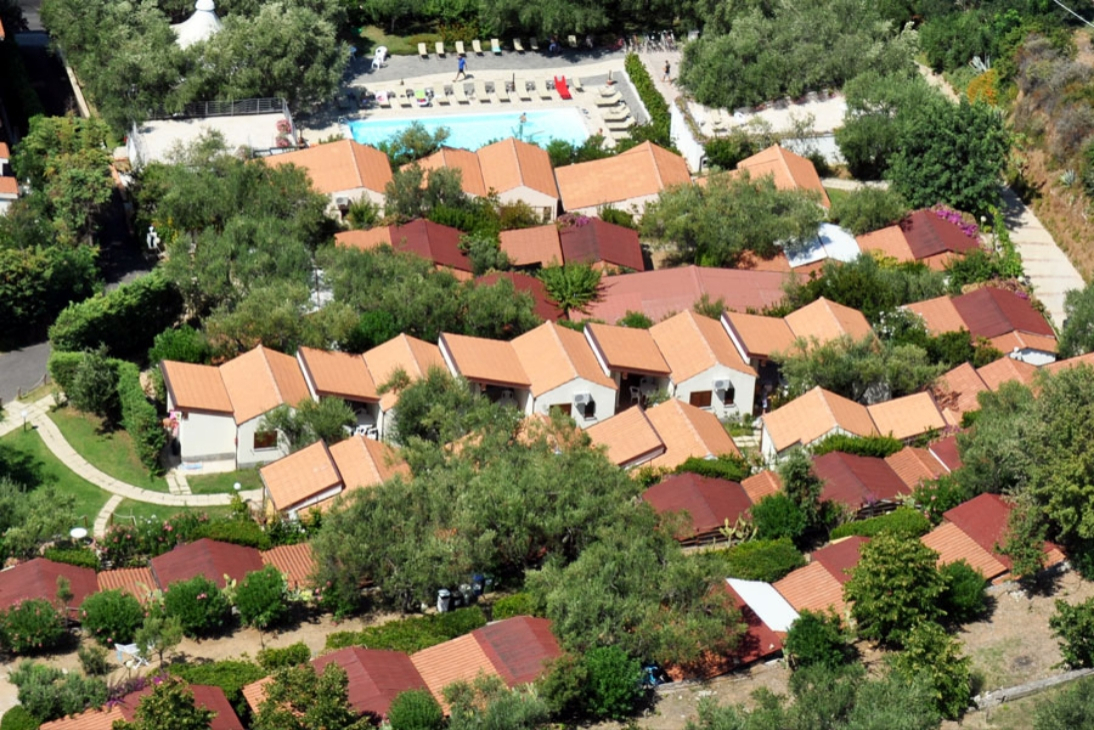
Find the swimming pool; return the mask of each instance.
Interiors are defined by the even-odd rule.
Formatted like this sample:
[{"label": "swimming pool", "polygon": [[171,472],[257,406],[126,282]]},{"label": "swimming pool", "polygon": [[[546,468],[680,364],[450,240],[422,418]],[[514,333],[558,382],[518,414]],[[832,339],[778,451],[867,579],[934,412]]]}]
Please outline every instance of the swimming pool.
[{"label": "swimming pool", "polygon": [[[563,140],[579,146],[589,137],[580,111],[573,108],[546,110],[523,110],[516,104],[512,110],[504,113],[476,114],[392,119],[360,120],[347,123],[353,139],[360,144],[375,145],[402,131],[414,121],[421,122],[431,133],[442,127],[448,127],[450,133],[445,146],[475,150],[497,140],[513,137],[544,145],[552,139]],[[526,120],[522,126],[520,119],[522,113]]]}]

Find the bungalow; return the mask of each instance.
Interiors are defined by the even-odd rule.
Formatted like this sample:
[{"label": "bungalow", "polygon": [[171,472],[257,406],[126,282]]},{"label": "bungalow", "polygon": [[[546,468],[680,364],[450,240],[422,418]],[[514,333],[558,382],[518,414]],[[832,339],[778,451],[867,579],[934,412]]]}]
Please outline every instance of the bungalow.
[{"label": "bungalow", "polygon": [[753,503],[740,483],[727,480],[701,476],[691,473],[684,473],[668,477],[647,489],[641,498],[659,514],[683,512],[685,523],[681,525],[682,531],[676,535],[678,541],[686,545],[700,544],[718,540],[721,535],[720,530],[726,525],[733,525],[749,511]]},{"label": "bungalow", "polygon": [[984,287],[956,297],[943,297],[907,305],[906,309],[920,315],[924,320],[928,330],[935,335],[966,329],[974,339],[988,339],[992,346],[1013,358],[1039,367],[1056,360],[1057,346],[1054,330],[1042,314],[1033,307],[1027,295],[1015,293],[994,287]]},{"label": "bungalow", "polygon": [[68,581],[72,597],[68,602],[69,614],[75,619],[79,607],[87,597],[99,590],[95,570],[56,562],[43,558],[35,558],[31,560],[0,571],[0,611],[4,611],[19,603],[28,600],[45,600],[51,603],[57,604],[58,582],[62,578]]},{"label": "bungalow", "polygon": [[[366,352],[362,356],[378,389],[383,389],[385,385],[391,386],[394,378],[401,374],[413,381],[425,377],[432,367],[447,370],[447,366],[438,346],[405,334],[402,334]],[[392,387],[380,395],[377,426],[380,437],[384,437],[390,425],[390,417],[398,399],[398,391]]]},{"label": "bungalow", "polygon": [[617,410],[646,403],[659,392],[668,390],[671,370],[651,333],[647,330],[600,324],[587,324],[584,329],[584,334],[603,372],[613,380],[618,390]]},{"label": "bungalow", "polygon": [[594,447],[604,448],[609,461],[624,469],[629,469],[646,464],[665,453],[666,445],[642,408],[629,408],[611,417],[592,426],[586,431]]},{"label": "bungalow", "polygon": [[[943,416],[949,425],[955,427],[960,426],[965,414],[979,409],[978,394],[985,391],[996,391],[1004,383],[1014,381],[1028,385],[1032,384],[1037,368],[1022,361],[1005,357],[978,368],[973,368],[970,363],[964,363],[939,377],[932,386],[932,393],[942,409]],[[1071,361],[1064,361],[1045,366],[1049,369]]]},{"label": "bungalow", "polygon": [[224,588],[229,581],[240,581],[249,573],[260,570],[264,567],[260,552],[254,548],[203,538],[193,542],[179,545],[169,552],[151,559],[151,572],[159,587],[166,590],[174,583],[202,576]]},{"label": "bungalow", "polygon": [[10,176],[0,175],[0,215],[6,215],[10,208],[19,197],[19,190],[17,178]]},{"label": "bungalow", "polygon": [[463,378],[491,401],[516,408],[525,414],[531,414],[533,406],[532,383],[511,342],[447,333],[442,333],[438,343],[442,357],[450,372],[455,376]]},{"label": "bungalow", "polygon": [[379,405],[380,397],[363,357],[356,354],[302,347],[297,352],[296,357],[312,397],[316,402],[325,397],[341,398],[353,409],[357,417],[357,433],[378,439]]},{"label": "bungalow", "polygon": [[888,463],[882,458],[860,456],[839,452],[831,452],[813,459],[813,470],[823,484],[821,499],[834,502],[846,507],[859,518],[871,517],[896,508],[899,496],[910,493],[909,488]]},{"label": "bungalow", "polygon": [[897,225],[891,226],[859,236],[857,241],[863,252],[873,251],[901,262],[920,262],[937,271],[944,270],[952,260],[980,247],[980,243],[976,236],[970,235],[961,226],[932,210],[919,210],[910,214]]},{"label": "bungalow", "polygon": [[785,297],[783,288],[789,277],[787,273],[688,266],[603,277],[601,283],[599,297],[580,311],[570,311],[570,319],[577,321],[590,319],[616,323],[630,311],[640,312],[656,322],[684,310],[691,309],[700,301],[721,302],[725,309],[740,311],[759,311],[779,303]]},{"label": "bungalow", "polygon": [[533,271],[544,267],[562,265],[564,261],[558,227],[555,223],[527,228],[503,231],[499,235],[501,251],[506,254],[511,265],[517,269]]},{"label": "bungalow", "polygon": [[649,463],[654,468],[674,469],[691,458],[712,459],[726,455],[741,456],[740,452],[724,427],[712,413],[675,399],[669,399],[647,410],[646,415],[665,447],[664,453],[653,458]]},{"label": "bungalow", "polygon": [[565,264],[584,263],[600,269],[610,266],[641,272],[646,268],[637,230],[604,221],[597,217],[566,216],[559,221],[558,234]]},{"label": "bungalow", "polygon": [[461,232],[454,228],[423,219],[419,219],[400,226],[379,227],[367,230],[352,230],[335,234],[335,246],[368,250],[387,245],[398,251],[408,252],[433,263],[438,270],[447,270],[459,279],[464,280],[472,278],[473,266],[467,254],[460,246]]},{"label": "bungalow", "polygon": [[557,325],[550,321],[518,337],[509,343],[529,381],[532,400],[531,413],[548,414],[553,407],[573,417],[578,426],[586,428],[615,415],[618,386],[613,379],[603,372],[585,337],[580,333]]},{"label": "bungalow", "polygon": [[818,197],[818,201],[825,209],[831,206],[829,198],[812,161],[794,153],[778,145],[774,145],[737,163],[736,169],[747,171],[752,179],[771,175],[777,190],[802,190],[814,192]]},{"label": "bungalow", "polygon": [[382,208],[384,204],[385,188],[392,179],[392,171],[387,155],[375,148],[359,144],[352,140],[339,140],[265,158],[267,164],[278,166],[288,164],[295,165],[305,170],[317,191],[329,197],[331,202],[328,211],[340,218],[344,218],[353,202],[364,200]]},{"label": "bungalow", "polygon": [[724,329],[717,321],[688,310],[663,321],[650,328],[649,332],[670,368],[668,391],[670,396],[711,412],[720,419],[752,415],[757,373],[742,358]]},{"label": "bungalow", "polygon": [[907,446],[899,451],[886,457],[885,460],[905,485],[908,490],[913,490],[924,482],[933,481],[950,471],[929,449]]},{"label": "bungalow", "polygon": [[295,519],[305,510],[316,507],[324,510],[337,497],[355,490],[383,483],[397,474],[408,474],[409,469],[399,456],[397,451],[387,444],[360,436],[353,436],[329,447],[320,441],[261,468],[259,474],[264,486],[264,503],[267,511]]},{"label": "bungalow", "polygon": [[931,432],[940,432],[946,428],[947,424],[932,396],[924,391],[891,400],[870,405],[867,409],[876,426],[878,433],[902,441],[907,441]]},{"label": "bungalow", "polygon": [[276,433],[262,427],[263,417],[279,405],[294,406],[312,396],[296,358],[260,346],[217,367],[164,360],[160,366],[167,392],[167,406],[183,464],[200,464],[208,471],[228,471],[273,461],[288,452]]},{"label": "bungalow", "polygon": [[[92,709],[42,724],[39,730],[112,730],[116,722],[131,723],[135,721],[141,702],[154,691],[154,684],[150,683],[145,687],[111,701],[101,708]],[[208,725],[209,730],[243,730],[243,726],[223,690],[217,686],[191,684],[189,689],[193,696],[194,706],[213,712]]]},{"label": "bungalow", "polygon": [[690,183],[690,174],[685,159],[648,141],[621,154],[606,158],[557,168],[555,174],[563,208],[568,212],[595,216],[601,207],[610,206],[639,213],[663,191],[675,185]]}]

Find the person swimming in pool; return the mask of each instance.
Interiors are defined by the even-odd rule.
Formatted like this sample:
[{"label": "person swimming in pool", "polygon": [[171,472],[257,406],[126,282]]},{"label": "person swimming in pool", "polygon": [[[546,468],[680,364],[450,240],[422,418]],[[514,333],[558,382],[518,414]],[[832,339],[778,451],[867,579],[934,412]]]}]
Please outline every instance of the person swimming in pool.
[{"label": "person swimming in pool", "polygon": [[520,117],[519,118],[519,123],[524,124],[526,124],[528,120],[527,117],[526,113],[521,113]]}]

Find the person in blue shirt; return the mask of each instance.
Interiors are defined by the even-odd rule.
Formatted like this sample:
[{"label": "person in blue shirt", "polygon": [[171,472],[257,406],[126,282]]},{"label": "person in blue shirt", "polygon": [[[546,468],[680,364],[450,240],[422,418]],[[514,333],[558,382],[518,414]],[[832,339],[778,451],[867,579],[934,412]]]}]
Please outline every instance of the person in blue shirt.
[{"label": "person in blue shirt", "polygon": [[453,80],[454,82],[460,79],[461,76],[466,79],[466,59],[464,55],[460,54],[458,58],[458,68],[456,76]]}]

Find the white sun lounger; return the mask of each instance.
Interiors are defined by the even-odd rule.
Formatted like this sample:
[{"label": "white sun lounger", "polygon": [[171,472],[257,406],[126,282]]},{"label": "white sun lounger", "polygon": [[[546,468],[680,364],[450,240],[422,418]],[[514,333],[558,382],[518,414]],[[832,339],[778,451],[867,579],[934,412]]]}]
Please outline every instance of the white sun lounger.
[{"label": "white sun lounger", "polygon": [[500,42],[498,38],[491,38],[491,44],[492,52],[496,55],[502,55],[502,50]]},{"label": "white sun lounger", "polygon": [[540,99],[547,100],[553,99],[552,91],[548,88],[546,80],[543,84],[541,89],[537,83],[537,89],[539,89],[539,95]]},{"label": "white sun lounger", "polygon": [[585,92],[581,81],[577,76],[567,80],[570,82],[570,89],[574,91],[581,92]]},{"label": "white sun lounger", "polygon": [[458,104],[470,104],[470,100],[468,97],[463,83],[458,83],[454,85],[454,95]]},{"label": "white sun lounger", "polygon": [[602,113],[603,119],[608,122],[623,120],[630,116],[630,111],[624,104],[616,107],[611,107]]},{"label": "white sun lounger", "polygon": [[516,92],[519,99],[523,101],[532,101],[533,98],[532,93],[528,89],[528,82],[524,79],[518,79],[516,81]]},{"label": "white sun lounger", "polygon": [[377,95],[377,102],[381,108],[386,108],[390,109],[392,106],[391,102],[392,94],[391,92],[383,92]]},{"label": "white sun lounger", "polygon": [[429,54],[428,52],[426,43],[420,42],[418,45],[418,49],[419,55],[423,58],[427,58]]},{"label": "white sun lounger", "polygon": [[472,41],[472,46],[475,53],[479,55],[483,55],[483,52],[480,40],[476,39]]},{"label": "white sun lounger", "polygon": [[491,98],[486,89],[485,81],[477,81],[474,86],[476,99],[481,103],[487,103],[491,102]]},{"label": "white sun lounger", "polygon": [[513,38],[513,44],[514,50],[519,53],[524,53],[525,51],[521,39],[517,38]]},{"label": "white sun lounger", "polygon": [[538,52],[539,48],[537,40],[534,36],[530,40],[530,47],[532,51]]},{"label": "white sun lounger", "polygon": [[507,85],[505,81],[501,81],[494,84],[496,98],[501,102],[510,102],[510,97],[507,89]]},{"label": "white sun lounger", "polygon": [[613,96],[600,96],[594,102],[597,107],[612,107],[618,105],[622,99],[622,98],[618,93]]},{"label": "white sun lounger", "polygon": [[575,35],[568,35],[567,38],[569,44],[571,48],[577,48],[579,44]]},{"label": "white sun lounger", "polygon": [[438,41],[435,43],[435,47],[437,55],[443,57],[446,55],[445,49],[443,41]]},{"label": "white sun lounger", "polygon": [[465,50],[463,41],[457,41],[454,43],[457,54],[461,55],[465,55]]},{"label": "white sun lounger", "polygon": [[443,88],[437,89],[439,88],[435,85],[431,87],[434,102],[439,105],[450,105],[451,101],[445,93]]}]

